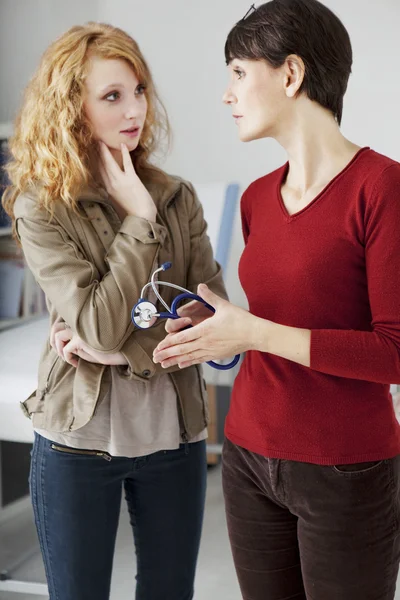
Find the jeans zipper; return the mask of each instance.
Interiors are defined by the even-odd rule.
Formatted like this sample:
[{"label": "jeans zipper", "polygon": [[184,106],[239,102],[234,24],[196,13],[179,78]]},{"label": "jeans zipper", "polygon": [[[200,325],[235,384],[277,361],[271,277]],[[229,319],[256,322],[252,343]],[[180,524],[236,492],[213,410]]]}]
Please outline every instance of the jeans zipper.
[{"label": "jeans zipper", "polygon": [[104,459],[109,462],[113,459],[108,453],[100,451],[94,450],[80,450],[72,448],[66,448],[62,446],[59,446],[53,443],[51,444],[51,448],[57,451],[62,452],[69,454],[85,455],[96,456],[100,457]]}]

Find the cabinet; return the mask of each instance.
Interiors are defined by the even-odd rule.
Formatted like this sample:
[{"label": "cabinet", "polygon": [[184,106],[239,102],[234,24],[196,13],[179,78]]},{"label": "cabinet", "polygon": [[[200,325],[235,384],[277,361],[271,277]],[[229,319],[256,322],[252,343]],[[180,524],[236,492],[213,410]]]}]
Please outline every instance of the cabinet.
[{"label": "cabinet", "polygon": [[[36,283],[24,260],[22,252],[12,235],[12,231],[9,219],[1,207],[0,214],[0,331],[25,322],[46,312],[46,305],[44,295]],[[7,184],[6,174],[3,168],[7,160],[7,141],[12,132],[11,124],[0,124],[0,189],[2,190]]]}]

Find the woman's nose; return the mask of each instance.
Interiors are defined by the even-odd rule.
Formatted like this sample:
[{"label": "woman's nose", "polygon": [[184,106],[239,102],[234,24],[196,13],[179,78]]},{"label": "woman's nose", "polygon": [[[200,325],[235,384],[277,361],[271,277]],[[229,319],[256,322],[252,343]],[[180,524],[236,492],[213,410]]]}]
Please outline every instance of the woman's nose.
[{"label": "woman's nose", "polygon": [[230,87],[229,86],[225,92],[224,92],[222,100],[223,103],[228,105],[235,102],[235,97],[232,92]]}]

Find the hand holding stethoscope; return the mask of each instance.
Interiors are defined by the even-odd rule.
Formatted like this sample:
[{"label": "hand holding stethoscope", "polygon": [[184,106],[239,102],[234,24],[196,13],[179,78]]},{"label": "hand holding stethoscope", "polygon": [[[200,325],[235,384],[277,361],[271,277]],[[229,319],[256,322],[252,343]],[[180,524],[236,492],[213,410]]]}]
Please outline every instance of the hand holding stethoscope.
[{"label": "hand holding stethoscope", "polygon": [[201,317],[201,307],[195,303],[189,303],[180,310],[182,317],[180,321],[169,320],[166,325],[167,335],[158,345],[153,354],[153,362],[160,363],[163,368],[170,368],[177,364],[181,368],[214,360],[224,360],[228,357],[241,354],[250,350],[258,350],[262,347],[262,352],[267,352],[265,342],[266,337],[265,326],[274,326],[271,322],[255,316],[247,310],[237,306],[213,293],[205,284],[198,284],[197,293],[207,304],[212,305],[215,311],[209,318],[202,319],[191,328],[181,329],[187,322],[187,317],[192,318],[196,323],[196,316]]},{"label": "hand holding stethoscope", "polygon": [[[151,278],[151,281],[144,286],[141,292],[141,297],[133,308],[131,315],[132,321],[139,329],[146,329],[154,325],[158,318],[171,319],[178,319],[182,317],[178,313],[178,308],[182,301],[187,300],[195,300],[201,303],[207,308],[214,313],[215,311],[214,307],[207,303],[199,296],[182,287],[172,283],[159,281],[155,279],[157,273],[167,270],[171,267],[171,263],[168,262],[163,264],[160,268],[154,271]],[[161,285],[171,287],[182,292],[173,301],[171,307],[164,301],[157,288]],[[146,291],[150,286],[157,298],[168,312],[159,312],[153,303],[145,299]],[[240,356],[239,354],[227,365],[217,363],[211,360],[205,362],[214,368],[221,370],[227,370],[232,368],[239,362]]]}]

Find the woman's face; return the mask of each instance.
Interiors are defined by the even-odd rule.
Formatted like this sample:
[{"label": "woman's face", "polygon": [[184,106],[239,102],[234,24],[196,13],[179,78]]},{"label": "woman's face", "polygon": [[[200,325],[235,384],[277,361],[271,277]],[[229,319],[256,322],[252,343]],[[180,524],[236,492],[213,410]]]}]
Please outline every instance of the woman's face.
[{"label": "woman's face", "polygon": [[228,66],[231,79],[222,101],[231,106],[233,116],[238,127],[241,141],[249,141],[266,137],[276,137],[281,120],[282,121],[287,100],[284,83],[284,74],[282,69],[275,69],[269,66],[265,60],[244,60],[234,59]]},{"label": "woman's face", "polygon": [[122,142],[126,145],[129,151],[135,150],[138,145],[145,122],[147,111],[147,100],[145,94],[145,87],[137,78],[134,72],[127,62],[121,59],[106,59],[93,56],[90,60],[88,74],[85,80],[84,99],[84,109],[92,129],[95,138],[105,143],[113,153],[120,151]]}]

